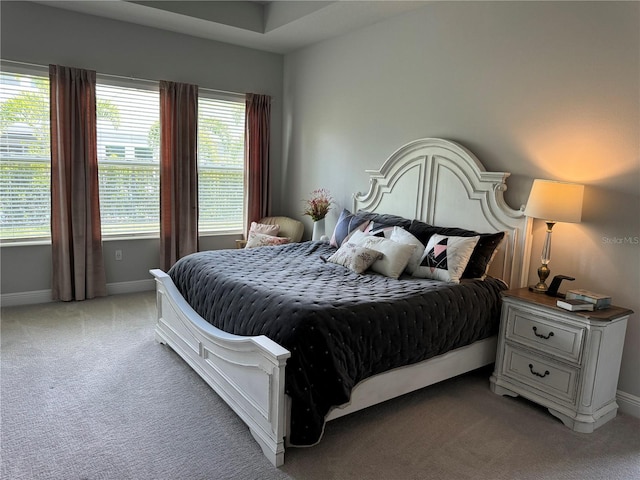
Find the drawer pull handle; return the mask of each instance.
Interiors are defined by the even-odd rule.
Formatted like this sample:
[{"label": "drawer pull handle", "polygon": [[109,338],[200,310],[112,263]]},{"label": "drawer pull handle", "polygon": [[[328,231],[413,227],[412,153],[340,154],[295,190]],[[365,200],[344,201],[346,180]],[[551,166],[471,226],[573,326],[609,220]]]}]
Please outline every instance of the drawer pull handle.
[{"label": "drawer pull handle", "polygon": [[533,370],[533,365],[531,364],[529,364],[529,368],[531,373],[536,376],[543,378],[550,374],[551,373],[547,370],[545,370],[544,374],[542,374]]},{"label": "drawer pull handle", "polygon": [[535,336],[536,336],[543,339],[548,339],[554,335],[553,331],[549,332],[549,334],[547,335],[537,333],[537,327],[535,326],[532,327]]}]

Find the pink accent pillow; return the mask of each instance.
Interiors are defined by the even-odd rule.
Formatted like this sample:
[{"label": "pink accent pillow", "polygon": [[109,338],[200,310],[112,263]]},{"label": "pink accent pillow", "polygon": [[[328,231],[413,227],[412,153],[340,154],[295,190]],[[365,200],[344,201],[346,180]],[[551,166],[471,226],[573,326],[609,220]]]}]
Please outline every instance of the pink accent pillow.
[{"label": "pink accent pillow", "polygon": [[250,230],[247,242],[245,248],[251,248],[267,246],[273,246],[282,245],[290,243],[290,238],[286,237],[280,237],[258,233],[252,232]]},{"label": "pink accent pillow", "polygon": [[414,271],[412,276],[422,278],[429,278],[454,283],[460,283],[460,279],[468,263],[480,236],[469,237],[447,236],[438,234],[434,234],[429,240],[422,257],[420,263]]},{"label": "pink accent pillow", "polygon": [[265,224],[261,224],[256,222],[252,222],[250,228],[250,232],[262,234],[266,235],[277,236],[279,232],[280,226],[276,224],[274,225]]}]

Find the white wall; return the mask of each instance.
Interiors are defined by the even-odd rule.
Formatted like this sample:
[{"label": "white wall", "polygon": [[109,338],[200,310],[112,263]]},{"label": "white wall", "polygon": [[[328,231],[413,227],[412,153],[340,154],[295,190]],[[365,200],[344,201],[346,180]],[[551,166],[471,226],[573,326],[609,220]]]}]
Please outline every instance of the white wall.
[{"label": "white wall", "polygon": [[[474,152],[489,170],[512,172],[505,197],[514,209],[526,202],[533,178],[568,180],[587,184],[582,224],[557,224],[553,233],[552,275],[562,273],[577,277],[571,286],[613,294],[614,302],[640,312],[640,3],[629,2],[433,2],[416,11],[285,56],[283,131],[283,188],[279,200],[283,213],[298,217],[303,207],[301,200],[314,188],[325,187],[332,192],[340,207],[351,205],[350,193],[369,189],[365,169],[377,169],[394,150],[411,140],[423,137],[441,137],[458,141]],[[640,398],[640,315],[635,312],[628,325],[619,389]],[[535,222],[531,282],[535,277],[544,230],[543,222]],[[331,224],[339,211],[337,207],[329,218]]]},{"label": "white wall", "polygon": [[[0,2],[2,59],[45,65],[58,64],[95,70],[99,73],[119,75],[150,80],[168,80],[198,84],[200,87],[241,93],[250,92],[272,95],[272,117],[271,156],[279,164],[282,136],[281,125],[283,60],[282,56],[112,20],[86,15],[27,2]],[[51,264],[50,245],[21,247],[4,245],[0,250],[1,260],[1,290],[3,295],[20,292],[46,291],[51,288]],[[150,281],[149,269],[159,267],[159,240],[104,241],[105,266],[108,284]],[[233,248],[235,236],[201,238],[201,249]],[[114,249],[123,250],[123,261],[115,261]],[[275,185],[278,189],[278,177],[274,177]]]}]

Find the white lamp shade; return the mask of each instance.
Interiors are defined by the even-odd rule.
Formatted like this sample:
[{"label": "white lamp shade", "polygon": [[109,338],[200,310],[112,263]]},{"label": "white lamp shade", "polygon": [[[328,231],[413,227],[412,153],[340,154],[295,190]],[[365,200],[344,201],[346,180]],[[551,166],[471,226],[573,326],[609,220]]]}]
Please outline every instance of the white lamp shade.
[{"label": "white lamp shade", "polygon": [[560,222],[579,223],[581,220],[584,186],[582,185],[564,182],[536,179],[533,184],[526,207],[524,212],[527,216],[554,222]]}]

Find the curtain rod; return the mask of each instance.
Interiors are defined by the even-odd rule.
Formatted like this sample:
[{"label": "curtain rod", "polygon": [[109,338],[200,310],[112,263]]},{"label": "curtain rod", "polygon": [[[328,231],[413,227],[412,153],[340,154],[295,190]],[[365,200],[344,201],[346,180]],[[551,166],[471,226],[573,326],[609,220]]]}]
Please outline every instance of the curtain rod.
[{"label": "curtain rod", "polygon": [[[130,76],[126,76],[110,74],[99,73],[98,75],[113,78],[131,80],[152,83],[157,84],[161,80],[154,80],[138,78]],[[0,62],[3,63],[8,63],[23,66],[30,67],[34,67],[42,69],[48,69],[48,65],[43,65],[32,63],[2,59]],[[198,86],[199,89],[206,91],[223,94],[229,95],[240,96],[244,96],[245,94],[237,92],[214,89],[203,87]]]}]

